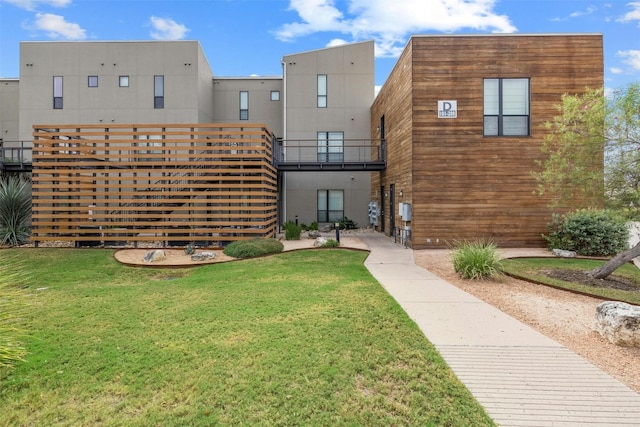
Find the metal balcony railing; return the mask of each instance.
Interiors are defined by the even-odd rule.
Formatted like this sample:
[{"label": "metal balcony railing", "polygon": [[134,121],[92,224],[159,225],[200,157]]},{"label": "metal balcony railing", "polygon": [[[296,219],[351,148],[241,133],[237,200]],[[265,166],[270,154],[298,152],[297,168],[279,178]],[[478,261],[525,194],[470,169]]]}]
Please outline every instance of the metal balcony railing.
[{"label": "metal balcony railing", "polygon": [[297,170],[301,171],[340,170],[350,171],[367,170],[383,170],[386,166],[386,141],[356,140],[344,140],[340,146],[334,141],[329,141],[330,144],[320,143],[316,140],[287,140],[278,142],[274,148],[274,164],[280,171],[292,171]]},{"label": "metal balcony railing", "polygon": [[0,147],[0,170],[5,171],[30,171],[32,168],[32,146],[24,146],[31,143],[31,141],[4,141]]}]

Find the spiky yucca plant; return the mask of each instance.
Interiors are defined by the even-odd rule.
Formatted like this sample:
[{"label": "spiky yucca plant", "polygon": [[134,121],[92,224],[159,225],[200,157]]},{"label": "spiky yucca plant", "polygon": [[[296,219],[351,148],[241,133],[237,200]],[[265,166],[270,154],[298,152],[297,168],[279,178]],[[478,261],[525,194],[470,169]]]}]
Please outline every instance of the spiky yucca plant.
[{"label": "spiky yucca plant", "polygon": [[26,180],[14,176],[10,176],[0,180],[0,244],[18,245],[24,243],[28,240],[30,233],[31,197],[30,183]]}]

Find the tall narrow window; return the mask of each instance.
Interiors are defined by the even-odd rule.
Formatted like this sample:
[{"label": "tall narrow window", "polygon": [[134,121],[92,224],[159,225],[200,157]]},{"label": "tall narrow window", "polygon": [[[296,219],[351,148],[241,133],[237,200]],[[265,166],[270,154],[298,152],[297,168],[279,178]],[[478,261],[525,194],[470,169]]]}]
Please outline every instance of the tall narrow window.
[{"label": "tall narrow window", "polygon": [[239,96],[240,96],[239,101],[239,106],[240,106],[239,110],[240,120],[248,120],[249,118],[249,95],[248,91],[240,91]]},{"label": "tall narrow window", "polygon": [[154,78],[154,109],[164,109],[164,76],[160,75],[156,75]]},{"label": "tall narrow window", "polygon": [[326,108],[328,103],[327,102],[327,75],[323,74],[319,74],[317,77],[317,108]]},{"label": "tall narrow window", "polygon": [[88,76],[88,87],[98,87],[98,76]]},{"label": "tall narrow window", "polygon": [[344,132],[317,132],[317,142],[318,146],[317,155],[318,162],[344,162]]},{"label": "tall narrow window", "polygon": [[317,221],[321,223],[324,222],[340,222],[344,217],[344,190],[318,190],[317,197]]},{"label": "tall narrow window", "polygon": [[63,76],[53,76],[53,109],[63,109]]},{"label": "tall narrow window", "polygon": [[530,112],[529,78],[519,78],[515,79],[484,79],[484,136],[528,136],[530,132]]}]

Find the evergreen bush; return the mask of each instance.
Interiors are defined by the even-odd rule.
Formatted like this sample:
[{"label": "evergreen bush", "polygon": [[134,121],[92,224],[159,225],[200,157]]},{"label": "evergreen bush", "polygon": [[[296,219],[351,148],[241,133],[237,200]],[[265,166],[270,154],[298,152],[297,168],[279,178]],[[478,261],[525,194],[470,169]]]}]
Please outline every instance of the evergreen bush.
[{"label": "evergreen bush", "polygon": [[256,239],[244,241],[235,241],[226,246],[223,252],[225,255],[236,258],[249,258],[267,255],[282,252],[285,246],[278,240],[272,238],[270,239]]},{"label": "evergreen bush", "polygon": [[550,249],[560,249],[572,251],[584,256],[611,256],[628,248],[629,231],[624,218],[611,211],[605,210],[582,209],[563,215],[554,215],[552,221],[548,226],[549,234],[543,236],[547,242]]},{"label": "evergreen bush", "polygon": [[299,240],[301,235],[302,230],[300,226],[296,225],[295,222],[291,221],[287,221],[284,225],[285,231],[285,240]]}]

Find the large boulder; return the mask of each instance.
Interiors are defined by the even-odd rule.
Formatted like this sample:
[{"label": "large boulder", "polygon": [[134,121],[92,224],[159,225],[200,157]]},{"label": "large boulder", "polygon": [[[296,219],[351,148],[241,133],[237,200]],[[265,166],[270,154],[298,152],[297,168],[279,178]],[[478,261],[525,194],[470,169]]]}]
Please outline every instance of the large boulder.
[{"label": "large boulder", "polygon": [[194,261],[198,262],[212,260],[215,258],[216,254],[215,252],[205,251],[201,252],[199,252],[191,255],[191,260]]},{"label": "large boulder", "polygon": [[316,247],[320,247],[324,246],[327,242],[328,241],[327,238],[321,236],[321,237],[316,238],[316,242],[315,240],[314,245]]},{"label": "large boulder", "polygon": [[166,254],[164,250],[152,250],[147,252],[146,252],[143,257],[143,261],[146,263],[153,262],[157,262],[162,261],[166,259]]},{"label": "large boulder", "polygon": [[557,257],[568,258],[574,258],[578,255],[575,251],[571,251],[559,249],[553,249],[552,251]]},{"label": "large boulder", "polygon": [[635,306],[627,303],[608,301],[598,305],[596,311],[596,318],[595,329],[610,342],[617,345],[632,347],[640,347],[640,306]]}]

